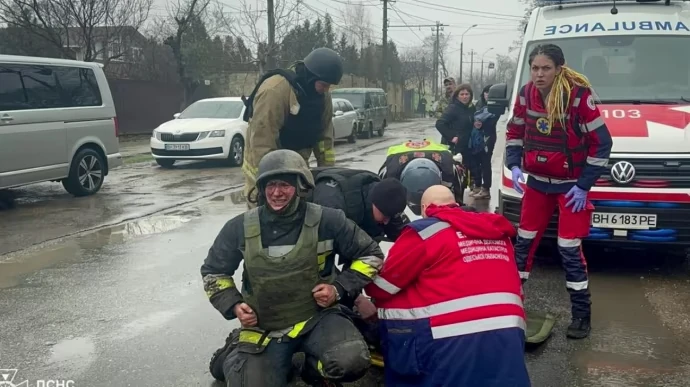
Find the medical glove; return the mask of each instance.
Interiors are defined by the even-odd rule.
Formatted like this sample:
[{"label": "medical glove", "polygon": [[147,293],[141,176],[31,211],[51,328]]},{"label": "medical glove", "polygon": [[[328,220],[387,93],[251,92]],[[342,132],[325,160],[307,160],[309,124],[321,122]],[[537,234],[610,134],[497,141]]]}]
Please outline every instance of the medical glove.
[{"label": "medical glove", "polygon": [[566,207],[572,207],[572,211],[575,213],[581,211],[585,208],[587,200],[587,191],[584,190],[575,185],[570,190],[566,195],[566,199],[571,199],[566,203]]},{"label": "medical glove", "polygon": [[524,192],[522,188],[519,183],[522,182],[524,183],[524,179],[523,174],[520,168],[516,166],[515,166],[511,169],[512,175],[513,187],[518,193],[523,194]]}]

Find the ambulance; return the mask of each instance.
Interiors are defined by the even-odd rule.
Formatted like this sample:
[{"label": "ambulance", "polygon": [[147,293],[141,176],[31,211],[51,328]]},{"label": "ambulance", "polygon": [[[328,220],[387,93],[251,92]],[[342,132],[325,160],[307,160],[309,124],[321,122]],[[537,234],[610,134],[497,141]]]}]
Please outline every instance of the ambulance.
[{"label": "ambulance", "polygon": [[[521,87],[530,80],[529,54],[536,45],[548,43],[559,45],[565,54],[566,64],[589,78],[600,101],[598,107],[613,137],[613,147],[607,169],[588,195],[595,206],[588,243],[598,241],[610,245],[645,246],[651,244],[690,251],[690,2],[665,0],[609,1],[556,1],[544,1],[533,11],[526,27],[514,85],[498,84],[490,89],[489,104],[491,111],[504,113],[505,108],[512,109]],[[517,226],[519,220],[521,195],[514,190],[510,172],[504,164],[499,194],[499,211]],[[556,238],[557,216],[555,213],[543,237]]]}]

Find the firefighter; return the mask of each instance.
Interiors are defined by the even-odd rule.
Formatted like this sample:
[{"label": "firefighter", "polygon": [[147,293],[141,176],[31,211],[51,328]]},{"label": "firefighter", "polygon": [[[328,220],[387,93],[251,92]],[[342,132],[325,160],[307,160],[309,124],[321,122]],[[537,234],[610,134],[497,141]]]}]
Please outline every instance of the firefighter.
[{"label": "firefighter", "polygon": [[[442,116],[445,110],[451,102],[453,92],[455,91],[456,85],[455,79],[452,77],[448,77],[443,80],[445,94],[440,98],[436,107],[435,116],[436,119],[440,119]],[[447,144],[445,139],[442,138],[442,144]]]},{"label": "firefighter", "polygon": [[[406,186],[408,193],[408,204],[417,215],[419,208],[419,201],[423,192],[432,185],[439,184],[445,185],[453,191],[459,204],[463,202],[464,188],[463,184],[464,174],[456,168],[457,161],[447,146],[424,139],[420,141],[408,141],[402,144],[390,147],[387,152],[387,157],[379,172],[379,176],[383,178],[391,177],[400,180]],[[409,175],[407,179],[402,179],[404,170]],[[434,173],[440,175],[440,179],[433,177]],[[432,162],[416,161],[420,159],[425,159]],[[461,171],[463,170],[462,166],[458,166]]]},{"label": "firefighter", "polygon": [[[371,362],[367,344],[352,322],[340,309],[337,302],[356,295],[376,274],[383,260],[383,255],[377,243],[346,217],[342,211],[308,203],[303,199],[307,191],[314,188],[314,179],[304,159],[296,152],[289,150],[276,150],[264,156],[259,164],[257,183],[259,193],[266,203],[230,220],[219,233],[201,269],[205,290],[213,306],[228,320],[238,318],[242,328],[229,336],[225,346],[214,354],[210,368],[213,376],[234,386],[270,387],[287,385],[292,369],[292,357],[295,352],[305,352],[310,369],[319,370],[320,375],[310,375],[309,384],[318,385],[324,380],[348,382],[356,380],[365,374]],[[349,256],[346,269],[336,275],[334,254],[339,254],[341,260]],[[242,290],[235,285],[233,276],[243,261]]]},{"label": "firefighter", "polygon": [[256,206],[257,195],[255,183],[258,163],[265,154],[275,149],[289,149],[299,152],[307,161],[313,150],[318,166],[332,166],[335,162],[335,155],[333,137],[334,130],[332,121],[333,111],[331,98],[328,92],[330,86],[339,84],[343,74],[343,63],[341,57],[333,50],[326,48],[318,48],[310,53],[303,61],[298,62],[290,69],[278,69],[267,72],[259,81],[245,103],[244,121],[249,122],[246,139],[246,149],[242,168],[245,179],[244,193],[249,209]]},{"label": "firefighter", "polygon": [[376,303],[380,320],[386,385],[396,386],[529,387],[530,383],[524,358],[525,314],[522,303],[520,278],[516,270],[511,239],[516,233],[511,223],[503,216],[491,213],[472,213],[459,208],[447,187],[438,185],[429,188],[422,197],[422,218],[409,224],[391,249],[378,276],[365,289]]},{"label": "firefighter", "polygon": [[511,170],[514,189],[523,194],[520,182],[524,182],[522,169],[529,174],[522,201],[521,215],[515,249],[517,266],[524,283],[528,278],[534,254],[540,239],[557,207],[559,214],[557,245],[566,273],[566,285],[572,304],[572,320],[567,330],[568,338],[581,339],[587,337],[591,329],[591,305],[586,261],[582,252],[581,239],[589,234],[591,214],[594,208],[587,197],[589,191],[606,168],[612,146],[612,139],[595,103],[591,86],[586,77],[565,66],[565,59],[561,48],[552,44],[544,44],[534,48],[530,54],[531,81],[521,88],[513,110],[514,115],[507,127],[506,154],[506,167]]},{"label": "firefighter", "polygon": [[315,187],[311,198],[312,202],[326,207],[335,208],[343,210],[348,218],[354,222],[375,240],[379,242],[385,237],[394,242],[409,220],[405,214],[407,191],[400,181],[395,179],[381,179],[376,173],[366,170],[332,167],[325,168],[315,168],[311,170],[315,181]]}]

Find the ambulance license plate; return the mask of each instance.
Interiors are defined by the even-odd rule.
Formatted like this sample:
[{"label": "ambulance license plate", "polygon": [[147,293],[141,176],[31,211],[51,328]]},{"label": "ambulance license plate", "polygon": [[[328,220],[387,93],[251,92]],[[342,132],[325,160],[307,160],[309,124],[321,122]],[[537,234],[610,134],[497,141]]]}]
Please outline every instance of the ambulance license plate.
[{"label": "ambulance license plate", "polygon": [[636,229],[643,230],[655,228],[657,224],[657,214],[637,214],[615,213],[609,213],[593,212],[591,220],[591,225],[598,228],[621,229]]}]

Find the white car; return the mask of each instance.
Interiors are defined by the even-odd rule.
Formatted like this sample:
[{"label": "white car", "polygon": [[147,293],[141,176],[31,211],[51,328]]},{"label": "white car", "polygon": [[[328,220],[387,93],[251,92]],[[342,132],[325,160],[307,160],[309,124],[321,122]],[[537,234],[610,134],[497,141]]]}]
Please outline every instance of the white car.
[{"label": "white car", "polygon": [[226,97],[224,98],[212,98],[200,100],[187,107],[183,112],[174,115],[174,120],[163,123],[153,131],[150,143],[152,155],[160,166],[166,168],[172,167],[176,160],[227,160],[231,166],[242,166],[246,131],[248,124],[242,119],[245,108],[244,102],[238,97]]},{"label": "white car", "polygon": [[340,98],[333,98],[332,100],[334,116],[333,118],[334,132],[335,130],[334,139],[340,139],[347,138],[349,143],[355,143],[358,132],[358,117],[356,109],[353,106],[348,100]]}]

